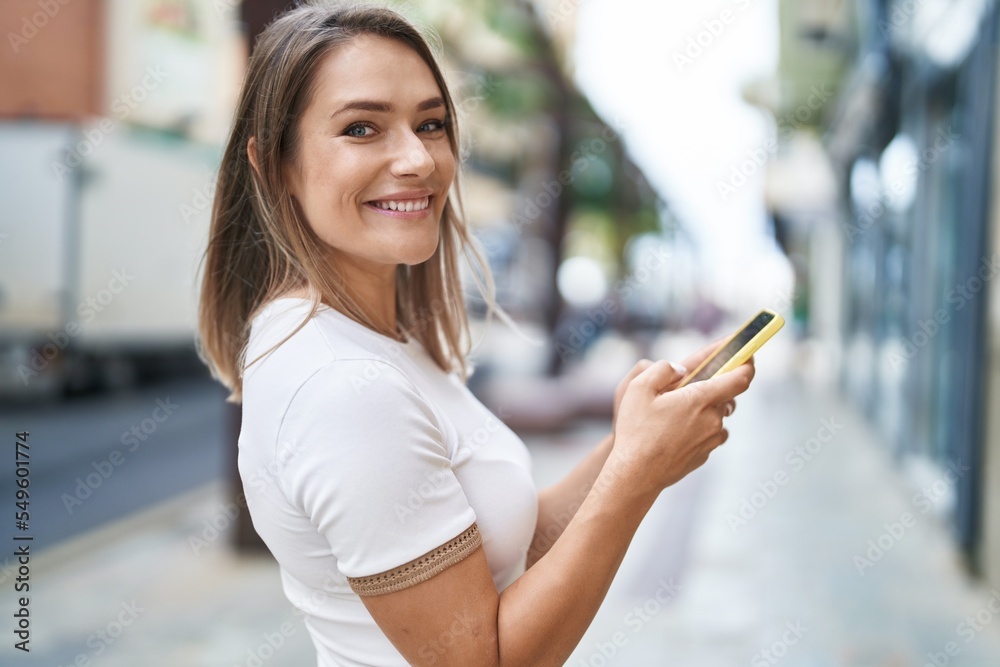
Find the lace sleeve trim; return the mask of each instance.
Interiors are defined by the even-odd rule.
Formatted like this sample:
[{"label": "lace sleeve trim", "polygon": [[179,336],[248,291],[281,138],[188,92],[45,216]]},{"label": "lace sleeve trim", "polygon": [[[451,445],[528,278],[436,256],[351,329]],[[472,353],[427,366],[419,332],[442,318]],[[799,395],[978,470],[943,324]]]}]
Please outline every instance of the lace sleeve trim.
[{"label": "lace sleeve trim", "polygon": [[351,588],[358,596],[372,596],[390,593],[410,587],[428,579],[467,557],[483,542],[476,522],[454,538],[420,557],[387,571],[378,574],[362,577],[346,577]]}]

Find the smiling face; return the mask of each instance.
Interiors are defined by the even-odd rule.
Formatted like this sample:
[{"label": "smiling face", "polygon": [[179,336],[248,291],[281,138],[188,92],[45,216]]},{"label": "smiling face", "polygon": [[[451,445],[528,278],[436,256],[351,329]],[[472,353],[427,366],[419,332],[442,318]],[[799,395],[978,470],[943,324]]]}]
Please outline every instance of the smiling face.
[{"label": "smiling face", "polygon": [[440,219],[457,169],[445,125],[447,108],[430,68],[415,51],[400,41],[372,35],[361,35],[327,53],[317,68],[311,97],[298,125],[298,153],[285,169],[287,186],[313,231],[332,248],[339,265],[348,276],[363,274],[393,281],[397,264],[419,264],[432,256],[438,244]]}]

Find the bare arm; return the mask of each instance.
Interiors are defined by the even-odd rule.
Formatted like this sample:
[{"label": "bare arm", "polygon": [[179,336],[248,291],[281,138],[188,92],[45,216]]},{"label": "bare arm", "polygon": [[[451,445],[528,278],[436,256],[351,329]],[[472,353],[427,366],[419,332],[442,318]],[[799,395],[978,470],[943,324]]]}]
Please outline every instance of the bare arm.
[{"label": "bare arm", "polygon": [[620,463],[607,462],[586,498],[555,544],[533,567],[498,595],[482,548],[427,581],[394,593],[361,599],[385,633],[411,664],[499,667],[558,667],[563,665],[583,635],[603,601],[639,524],[659,494],[642,488]]},{"label": "bare arm", "polygon": [[605,465],[580,507],[559,538],[539,561],[501,594],[498,618],[500,666],[549,665],[556,667],[564,664],[589,626],[604,599],[638,527],[659,494],[645,489],[617,460],[609,460]]},{"label": "bare arm", "polygon": [[[527,568],[531,568],[552,546],[560,536],[581,506],[614,446],[614,433],[619,405],[630,381],[653,363],[649,360],[641,360],[629,371],[616,388],[613,406],[612,431],[580,462],[562,480],[540,491],[538,495],[538,517],[535,533],[527,554]],[[681,365],[689,370],[697,367],[725,338],[715,340],[686,358]]]},{"label": "bare arm", "polygon": [[499,595],[482,548],[423,582],[389,594],[361,597],[364,604],[385,634],[411,664],[500,667],[562,666],[582,637],[604,599],[639,524],[662,490],[705,462],[711,450],[724,442],[728,434],[721,424],[727,402],[747,388],[754,372],[751,365],[677,391],[659,393],[661,389],[680,378],[665,362],[657,362],[633,380],[623,402],[614,445],[590,491],[568,525],[546,554]]},{"label": "bare arm", "polygon": [[612,450],[614,438],[611,432],[602,441],[561,480],[538,492],[538,517],[535,533],[527,555],[527,569],[533,566],[552,546],[562,534],[586,498]]}]

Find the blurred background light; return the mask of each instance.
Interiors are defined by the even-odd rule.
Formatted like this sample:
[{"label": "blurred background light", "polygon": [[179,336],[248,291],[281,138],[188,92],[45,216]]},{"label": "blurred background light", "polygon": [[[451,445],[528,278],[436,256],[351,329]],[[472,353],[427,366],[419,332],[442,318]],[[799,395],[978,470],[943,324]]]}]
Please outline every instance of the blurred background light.
[{"label": "blurred background light", "polygon": [[595,260],[589,257],[578,256],[568,258],[562,262],[559,268],[557,277],[559,290],[564,299],[572,305],[582,309],[596,304],[603,300],[607,292],[607,283],[602,266]]}]

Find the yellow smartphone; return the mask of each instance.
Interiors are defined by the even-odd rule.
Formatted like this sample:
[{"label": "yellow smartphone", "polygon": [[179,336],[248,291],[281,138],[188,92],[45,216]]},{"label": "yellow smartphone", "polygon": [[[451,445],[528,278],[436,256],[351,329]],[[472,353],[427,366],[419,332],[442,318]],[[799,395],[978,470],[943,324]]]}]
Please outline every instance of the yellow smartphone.
[{"label": "yellow smartphone", "polygon": [[708,379],[737,368],[748,360],[753,354],[783,326],[784,321],[781,315],[768,309],[762,309],[726,340],[696,368],[683,378],[677,388],[682,387],[689,383]]}]

